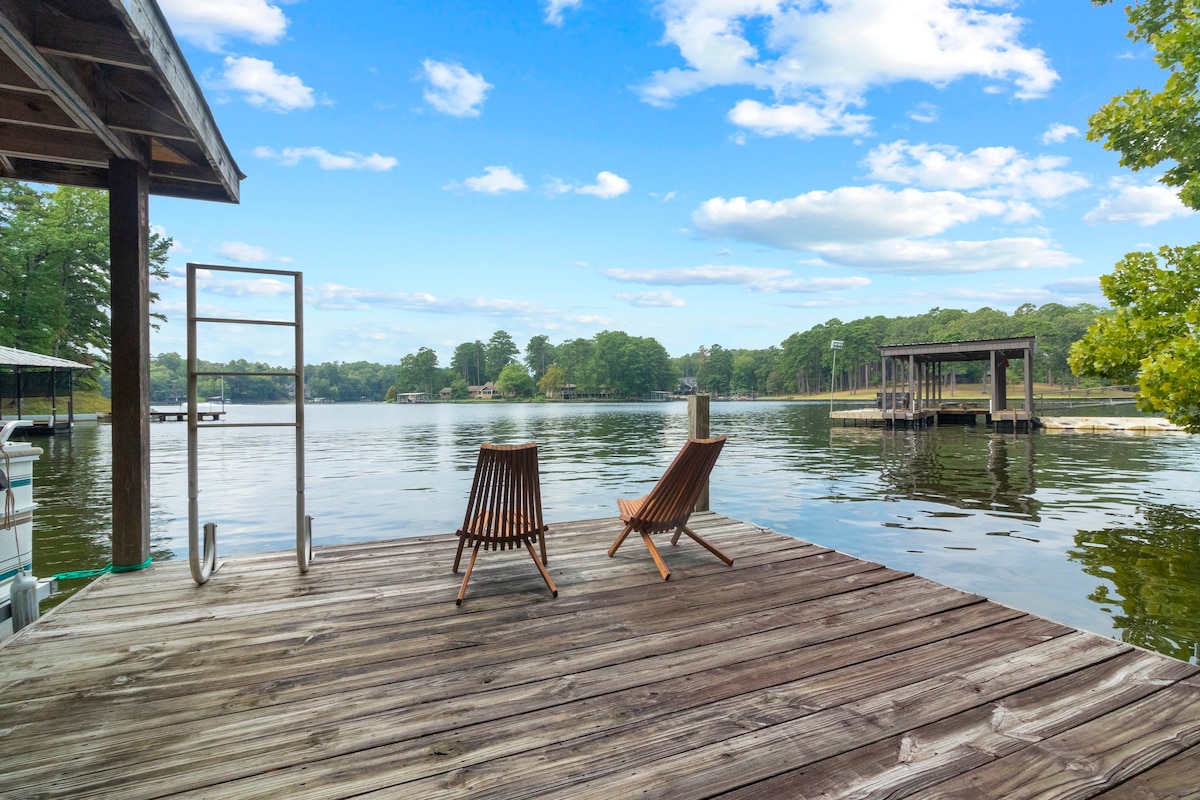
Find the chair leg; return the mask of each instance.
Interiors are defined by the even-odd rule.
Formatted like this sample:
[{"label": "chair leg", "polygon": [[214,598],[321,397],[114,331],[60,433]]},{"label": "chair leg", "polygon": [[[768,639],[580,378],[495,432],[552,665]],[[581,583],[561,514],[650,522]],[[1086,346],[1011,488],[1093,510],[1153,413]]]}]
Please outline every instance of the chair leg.
[{"label": "chair leg", "polygon": [[681,532],[687,535],[721,560],[730,567],[734,560],[726,555],[705,539],[693,531],[684,524],[677,529],[672,541],[677,540]]},{"label": "chair leg", "polygon": [[633,523],[629,522],[608,551],[609,557],[613,557],[618,549],[623,543],[633,528]]},{"label": "chair leg", "polygon": [[660,573],[664,580],[669,580],[671,574],[657,549],[653,543],[650,534],[642,532],[641,536],[646,546],[650,552]]},{"label": "chair leg", "polygon": [[457,574],[460,564],[461,558],[466,540],[464,535],[460,534],[456,554],[453,565],[452,572]]},{"label": "chair leg", "polygon": [[456,605],[461,606],[466,590],[479,550],[481,542],[476,542],[467,566],[462,584],[456,600]]},{"label": "chair leg", "polygon": [[546,531],[542,531],[539,538],[540,539],[541,561],[543,566],[548,566],[548,561],[546,547]]},{"label": "chair leg", "polygon": [[538,569],[551,592],[553,597],[557,597],[557,589],[542,561],[538,557],[531,543],[526,538],[525,543],[530,555]]}]

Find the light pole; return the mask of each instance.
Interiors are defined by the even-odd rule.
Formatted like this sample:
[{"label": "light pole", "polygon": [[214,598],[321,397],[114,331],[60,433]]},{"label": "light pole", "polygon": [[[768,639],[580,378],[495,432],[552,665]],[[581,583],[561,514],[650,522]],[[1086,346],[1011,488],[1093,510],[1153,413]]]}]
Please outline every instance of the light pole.
[{"label": "light pole", "polygon": [[840,340],[831,340],[830,348],[833,352],[833,364],[831,368],[831,382],[830,417],[832,419],[833,409],[836,368],[836,357],[837,353],[844,345],[844,341]]}]

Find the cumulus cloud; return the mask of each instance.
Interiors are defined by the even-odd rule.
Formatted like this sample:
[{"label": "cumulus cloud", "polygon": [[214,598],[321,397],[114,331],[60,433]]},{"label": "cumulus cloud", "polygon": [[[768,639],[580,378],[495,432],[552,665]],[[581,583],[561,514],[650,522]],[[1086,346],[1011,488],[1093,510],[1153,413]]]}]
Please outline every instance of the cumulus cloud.
[{"label": "cumulus cloud", "polygon": [[811,249],[812,245],[827,242],[887,239],[938,234],[953,226],[989,216],[1002,216],[1010,207],[999,200],[973,197],[952,191],[927,192],[911,189],[896,191],[876,185],[865,187],[844,187],[831,191],[815,191],[780,201],[714,198],[703,203],[693,214],[693,221],[699,231],[707,236],[739,239],[786,249]]},{"label": "cumulus cloud", "polygon": [[1080,135],[1080,131],[1075,127],[1061,123],[1052,123],[1047,130],[1041,137],[1042,144],[1055,144],[1064,142],[1067,138]]},{"label": "cumulus cloud", "polygon": [[638,270],[618,269],[603,270],[602,274],[618,282],[673,286],[696,285],[724,285],[743,286],[750,290],[768,293],[816,293],[837,292],[861,288],[872,283],[869,279],[862,277],[834,277],[798,278],[789,270],[784,269],[729,265],[704,265],[695,267]]},{"label": "cumulus cloud", "polygon": [[629,191],[630,185],[629,181],[609,171],[602,171],[596,175],[596,183],[576,189],[577,193],[597,196],[603,199],[611,199]]},{"label": "cumulus cloud", "polygon": [[298,109],[312,108],[316,102],[313,91],[298,76],[285,74],[277,70],[272,62],[255,58],[229,56],[224,59],[225,68],[222,86],[243,93],[251,105],[282,113]]},{"label": "cumulus cloud", "polygon": [[[508,191],[523,191],[528,188],[526,183],[520,175],[513,172],[506,166],[487,166],[483,175],[468,178],[464,180],[462,185],[473,191],[489,194],[498,194]],[[446,189],[459,188],[460,184],[452,182],[442,188]]]},{"label": "cumulus cloud", "polygon": [[1195,212],[1180,201],[1176,190],[1160,184],[1142,185],[1116,184],[1119,188],[1116,195],[1102,199],[1096,207],[1083,216],[1083,222],[1092,225],[1108,223],[1133,222],[1143,227],[1172,219],[1191,215]]},{"label": "cumulus cloud", "polygon": [[902,140],[873,148],[864,161],[873,179],[928,188],[978,192],[984,196],[1008,196],[1047,199],[1058,197],[1088,186],[1088,180],[1082,174],[1063,171],[1070,160],[1064,157],[1037,156],[1030,157],[1011,147],[983,147],[964,153],[949,145],[910,144]]},{"label": "cumulus cloud", "polygon": [[627,293],[619,293],[615,295],[616,299],[624,301],[635,307],[683,307],[687,305],[684,300],[673,295],[668,290],[653,292]]},{"label": "cumulus cloud", "polygon": [[823,135],[861,135],[869,132],[871,117],[848,112],[845,104],[829,103],[818,105],[809,102],[779,103],[767,106],[755,100],[746,99],[737,103],[727,116],[730,122],[765,136],[792,135],[805,139]]},{"label": "cumulus cloud", "polygon": [[[554,196],[574,192],[574,193],[591,195],[606,199],[610,199],[627,193],[631,187],[629,181],[609,171],[602,171],[596,175],[596,184],[581,186],[552,176],[547,178],[543,188],[548,195]],[[670,197],[675,196],[672,191]]]},{"label": "cumulus cloud", "polygon": [[293,258],[286,256],[277,256],[270,253],[266,248],[237,241],[227,241],[220,246],[219,253],[224,257],[244,263],[275,262],[292,262]]},{"label": "cumulus cloud", "polygon": [[399,163],[396,158],[375,153],[366,155],[350,151],[340,154],[334,154],[320,147],[289,147],[277,152],[273,148],[261,146],[252,151],[256,157],[275,160],[285,166],[294,166],[306,159],[312,159],[324,170],[343,170],[348,169],[378,171],[389,171]]},{"label": "cumulus cloud", "polygon": [[425,80],[429,83],[423,96],[432,107],[441,112],[456,117],[479,117],[488,91],[494,87],[482,78],[482,74],[472,74],[458,64],[427,59],[422,62]]},{"label": "cumulus cloud", "polygon": [[875,242],[828,242],[811,247],[829,261],[868,271],[901,274],[958,274],[1045,267],[1064,267],[1079,263],[1078,259],[1059,249],[1045,239],[1034,237],[1016,237],[977,241],[956,241],[893,239]]},{"label": "cumulus cloud", "polygon": [[865,187],[844,187],[830,192],[816,191],[779,201],[714,198],[704,203],[693,214],[693,221],[701,235],[736,239],[784,249],[805,250],[818,254],[825,263],[872,271],[917,274],[959,273],[1001,269],[1064,266],[1077,261],[1042,237],[1019,237],[980,241],[960,241],[932,239],[953,227],[986,218],[1021,219],[1031,212],[1030,206],[950,191],[892,190],[878,185]]},{"label": "cumulus cloud", "polygon": [[257,44],[273,44],[281,40],[286,31],[288,20],[279,7],[265,0],[159,0],[159,5],[170,24],[171,30],[179,37],[211,51],[218,52],[227,40],[237,38],[246,39]]},{"label": "cumulus cloud", "polygon": [[[782,0],[658,0],[666,42],[677,47],[686,65],[653,73],[638,89],[644,102],[667,107],[678,98],[716,86],[750,86],[772,92],[776,107],[742,105],[730,120],[757,123],[755,130],[796,133],[806,136],[846,132],[847,127],[866,125],[866,117],[844,114],[845,108],[862,104],[867,89],[914,79],[940,86],[971,75],[990,80],[992,89],[1010,84],[1019,99],[1043,96],[1058,79],[1043,51],[1020,44],[1022,19],[995,9],[1008,4],[990,0],[923,0],[919,3],[899,3],[894,0],[831,0],[821,3]],[[754,31],[761,45],[752,44],[747,28]]]},{"label": "cumulus cloud", "polygon": [[544,4],[545,8],[545,23],[560,27],[563,23],[563,10],[577,8],[582,4],[582,0],[545,0]]}]

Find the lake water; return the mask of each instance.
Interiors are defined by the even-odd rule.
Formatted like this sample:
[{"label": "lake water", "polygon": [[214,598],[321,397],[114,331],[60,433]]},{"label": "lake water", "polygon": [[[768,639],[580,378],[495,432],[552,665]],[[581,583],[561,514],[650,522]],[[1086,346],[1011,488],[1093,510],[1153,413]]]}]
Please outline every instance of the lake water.
[{"label": "lake water", "polygon": [[[1183,434],[992,434],[988,429],[947,426],[917,432],[837,427],[828,419],[829,403],[727,402],[711,405],[711,430],[731,437],[711,477],[712,510],[922,576],[1063,622],[1195,662],[1200,637],[1200,438]],[[615,499],[648,491],[687,437],[686,403],[633,404],[347,404],[306,406],[306,499],[316,545],[453,532],[461,521],[479,444],[538,441],[545,518],[550,522],[616,516]],[[287,549],[294,547],[293,430],[231,428],[202,430],[201,519],[217,523],[221,554]],[[40,576],[103,565],[109,558],[111,427],[92,426],[40,442],[47,452],[36,466],[35,571]],[[187,557],[186,424],[164,423],[152,427],[152,551],[157,560]],[[230,422],[290,421],[291,406],[228,406]]]}]

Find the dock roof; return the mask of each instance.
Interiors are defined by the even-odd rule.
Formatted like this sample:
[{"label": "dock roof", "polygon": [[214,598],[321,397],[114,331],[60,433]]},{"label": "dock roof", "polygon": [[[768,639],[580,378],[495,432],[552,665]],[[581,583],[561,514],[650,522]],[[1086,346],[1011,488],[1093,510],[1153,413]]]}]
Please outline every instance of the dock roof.
[{"label": "dock roof", "polygon": [[1023,359],[1027,351],[1036,355],[1036,337],[1015,337],[1011,338],[974,340],[933,343],[921,343],[885,345],[879,347],[879,352],[882,357],[902,358],[912,356],[915,361],[926,363],[968,361],[988,361],[993,352],[1006,359]]},{"label": "dock roof", "polygon": [[152,0],[4,0],[0,2],[0,176],[35,182],[109,188],[109,159],[135,161],[149,168],[149,194],[238,203],[241,173],[217,127],[209,107],[157,4]]},{"label": "dock roof", "polygon": [[10,347],[0,346],[0,366],[57,368],[74,369],[90,369],[89,365],[60,358],[39,354]]}]

